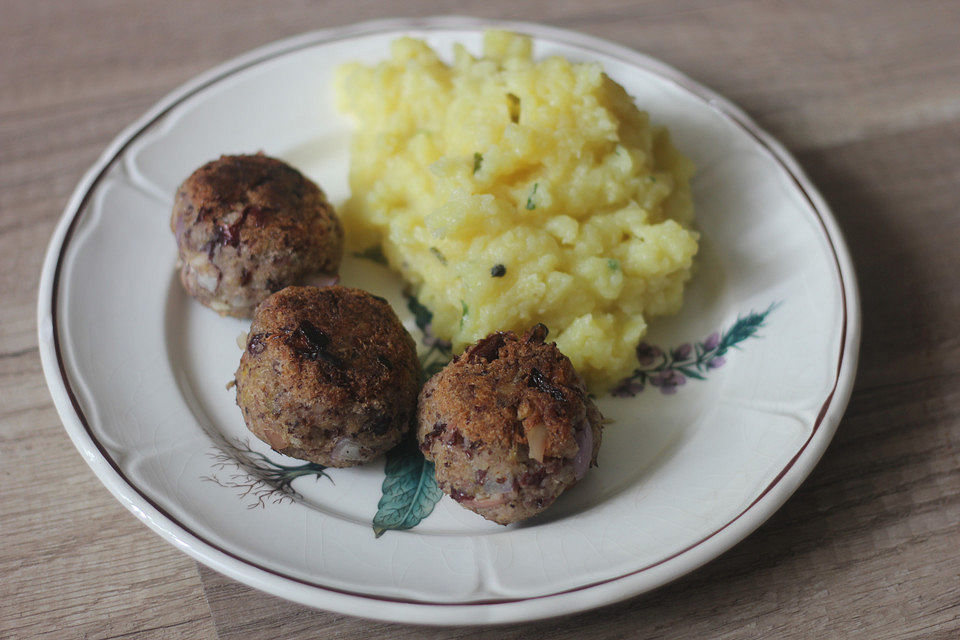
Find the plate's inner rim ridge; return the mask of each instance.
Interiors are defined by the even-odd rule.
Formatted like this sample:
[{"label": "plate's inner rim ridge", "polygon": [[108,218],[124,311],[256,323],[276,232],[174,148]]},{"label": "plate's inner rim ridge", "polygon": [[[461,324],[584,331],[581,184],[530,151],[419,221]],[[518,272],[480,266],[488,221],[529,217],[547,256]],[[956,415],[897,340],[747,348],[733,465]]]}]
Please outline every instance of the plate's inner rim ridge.
[{"label": "plate's inner rim ridge", "polygon": [[125,485],[171,523],[203,545],[247,566],[309,587],[361,598],[416,605],[441,606],[473,606],[511,603],[542,599],[584,590],[644,572],[670,561],[701,545],[734,524],[774,489],[787,474],[811,443],[828,413],[837,391],[845,361],[848,321],[848,291],[835,240],[824,220],[822,211],[794,171],[751,122],[711,92],[655,60],[614,43],[607,50],[590,44],[592,38],[580,36],[572,42],[577,47],[617,59],[655,75],[681,88],[707,104],[710,108],[751,137],[790,178],[819,222],[832,254],[840,287],[843,316],[836,379],[820,410],[807,439],[783,469],[753,501],[726,524],[685,548],[655,562],[614,577],[547,594],[527,597],[445,602],[428,601],[367,594],[304,580],[252,562],[206,539],[188,528],[131,481],[95,435],[83,411],[66,370],[58,327],[58,301],[63,260],[78,225],[103,179],[119,164],[121,168],[131,146],[184,102],[228,77],[275,58],[319,45],[357,37],[413,30],[480,30],[482,25],[534,29],[546,35],[533,37],[546,41],[560,37],[562,30],[529,23],[503,22],[444,18],[433,22],[421,19],[364,23],[352,29],[323,31],[298,37],[284,47],[282,42],[254,51],[215,70],[192,86],[187,85],[171,94],[167,104],[158,105],[157,111],[146,115],[147,122],[121,135],[127,138],[107,157],[103,157],[97,162],[103,166],[88,182],[78,203],[65,211],[64,217],[70,216],[70,221],[57,252],[51,291],[52,342],[62,384],[77,419],[100,454]]}]

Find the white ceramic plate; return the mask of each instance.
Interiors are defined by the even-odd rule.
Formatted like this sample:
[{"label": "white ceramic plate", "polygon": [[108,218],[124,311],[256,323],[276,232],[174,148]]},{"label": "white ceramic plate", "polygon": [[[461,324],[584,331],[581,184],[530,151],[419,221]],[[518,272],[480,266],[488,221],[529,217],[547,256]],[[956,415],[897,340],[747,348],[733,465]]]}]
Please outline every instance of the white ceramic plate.
[{"label": "white ceramic plate", "polygon": [[[39,293],[39,332],[45,375],[66,430],[96,475],[127,508],[171,543],[211,567],[251,586],[311,606],[380,619],[433,624],[466,624],[527,620],[580,611],[647,591],[704,564],[749,534],[791,495],[824,452],[848,401],[856,366],[860,327],[857,291],[849,255],[826,205],[789,155],[735,106],[663,64],[622,47],[583,35],[532,24],[496,23],[535,36],[535,54],[599,61],[659,123],[668,124],[678,145],[699,167],[693,186],[703,246],[681,315],[653,323],[640,359],[632,397],[601,399],[601,409],[613,422],[606,429],[599,467],[540,518],[515,527],[494,526],[443,497],[429,516],[409,531],[389,531],[377,538],[372,528],[384,477],[384,462],[318,475],[247,437],[232,391],[225,390],[240,356],[235,340],[247,323],[218,316],[186,297],[174,274],[175,244],[167,224],[175,186],[197,166],[222,154],[262,151],[288,160],[320,183],[336,203],[347,195],[348,126],[331,105],[330,80],[335,65],[349,60],[378,61],[387,55],[389,42],[401,34],[418,35],[446,54],[457,41],[477,52],[485,22],[467,18],[382,21],[304,35],[261,48],[205,74],[174,92],[119,136],[80,183],[50,243]],[[343,280],[388,297],[417,336],[397,279],[373,262],[352,258],[343,266]]]}]

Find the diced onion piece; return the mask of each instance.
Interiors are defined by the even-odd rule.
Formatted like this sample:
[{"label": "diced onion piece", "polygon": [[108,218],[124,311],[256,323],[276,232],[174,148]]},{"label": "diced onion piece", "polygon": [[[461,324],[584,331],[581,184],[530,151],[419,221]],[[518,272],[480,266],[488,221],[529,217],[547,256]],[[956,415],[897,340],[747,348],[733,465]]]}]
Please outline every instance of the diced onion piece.
[{"label": "diced onion piece", "polygon": [[503,505],[509,502],[514,497],[505,493],[502,493],[485,498],[477,499],[477,498],[460,501],[460,505],[470,508],[476,508],[487,509]]},{"label": "diced onion piece", "polygon": [[218,288],[218,277],[215,275],[205,270],[196,270],[197,276],[196,281],[199,286],[210,292],[216,292]]},{"label": "diced onion piece", "polygon": [[360,443],[350,438],[345,437],[339,440],[331,452],[330,457],[340,462],[356,462],[365,460]]},{"label": "diced onion piece", "polygon": [[542,463],[546,445],[547,435],[547,431],[545,426],[541,424],[536,424],[525,429],[529,452],[529,457],[537,461]]},{"label": "diced onion piece", "polygon": [[339,284],[340,278],[339,274],[335,274],[315,273],[317,274],[312,274],[303,279],[305,284],[321,288],[330,287]]},{"label": "diced onion piece", "polygon": [[578,429],[575,435],[578,446],[578,451],[573,460],[573,465],[575,477],[578,481],[585,476],[589,467],[592,457],[594,440],[592,427],[585,418],[580,424]]}]

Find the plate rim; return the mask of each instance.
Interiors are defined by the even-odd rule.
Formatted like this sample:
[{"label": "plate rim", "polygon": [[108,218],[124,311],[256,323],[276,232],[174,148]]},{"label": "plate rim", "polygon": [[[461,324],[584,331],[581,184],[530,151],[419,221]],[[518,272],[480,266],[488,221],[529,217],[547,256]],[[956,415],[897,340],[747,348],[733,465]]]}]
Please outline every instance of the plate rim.
[{"label": "plate rim", "polygon": [[[98,479],[128,510],[174,546],[213,569],[250,586],[305,605],[363,617],[399,622],[441,625],[489,624],[528,621],[578,612],[632,597],[656,588],[699,567],[737,544],[769,518],[795,491],[816,465],[832,438],[849,401],[856,373],[861,331],[861,315],[858,289],[850,253],[831,210],[790,153],[734,104],[665,63],[623,45],[570,30],[536,23],[444,15],[421,18],[380,19],[303,33],[253,49],[194,77],[169,93],[122,131],[108,146],[78,183],[51,237],[43,263],[38,296],[37,318],[40,353],[45,379],[65,430]],[[378,33],[423,30],[481,30],[485,28],[508,29],[567,43],[617,58],[655,74],[683,88],[747,134],[785,171],[810,207],[833,254],[843,307],[843,321],[835,384],[823,404],[807,440],[769,485],[733,519],[688,547],[647,566],[614,577],[554,593],[528,597],[458,603],[428,602],[359,593],[309,582],[251,562],[189,530],[127,478],[93,434],[70,383],[60,346],[56,316],[62,258],[84,209],[99,182],[142,133],[191,96],[244,69],[311,46]]]}]

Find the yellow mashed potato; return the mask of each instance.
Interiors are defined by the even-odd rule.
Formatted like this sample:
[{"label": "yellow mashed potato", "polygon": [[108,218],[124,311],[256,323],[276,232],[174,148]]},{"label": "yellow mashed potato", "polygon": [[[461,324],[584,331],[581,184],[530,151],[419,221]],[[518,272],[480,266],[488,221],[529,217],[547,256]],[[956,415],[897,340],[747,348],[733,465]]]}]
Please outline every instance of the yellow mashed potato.
[{"label": "yellow mashed potato", "polygon": [[699,236],[688,228],[694,215],[688,182],[693,164],[675,149],[665,128],[652,126],[622,87],[605,75],[598,64],[572,63],[557,56],[534,62],[528,37],[493,30],[485,34],[483,57],[478,59],[457,45],[450,66],[422,41],[407,37],[394,41],[390,59],[373,67],[353,63],[339,68],[337,84],[339,107],[356,118],[350,172],[351,197],[340,210],[349,245],[358,252],[379,244],[388,261],[412,286],[420,301],[434,313],[433,332],[453,342],[455,351],[495,330],[522,331],[541,321],[595,393],[606,389],[635,368],[635,348],[647,328],[645,317],[678,312]]}]

